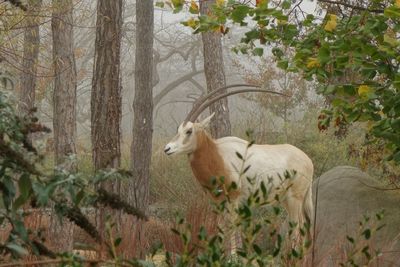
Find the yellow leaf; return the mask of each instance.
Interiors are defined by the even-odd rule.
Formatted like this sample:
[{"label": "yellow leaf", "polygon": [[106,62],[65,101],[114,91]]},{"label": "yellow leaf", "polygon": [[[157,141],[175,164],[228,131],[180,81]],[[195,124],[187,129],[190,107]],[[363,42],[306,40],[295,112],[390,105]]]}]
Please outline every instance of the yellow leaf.
[{"label": "yellow leaf", "polygon": [[394,38],[390,36],[390,34],[385,33],[384,36],[384,42],[390,44],[392,46],[396,46],[398,45],[398,41]]},{"label": "yellow leaf", "polygon": [[370,130],[373,128],[374,124],[374,122],[372,121],[368,121],[367,124],[367,129]]},{"label": "yellow leaf", "polygon": [[337,25],[337,16],[333,14],[328,14],[329,18],[324,28],[327,31],[331,32],[336,29]]},{"label": "yellow leaf", "polygon": [[277,21],[278,25],[286,25],[288,21],[284,19],[282,20],[278,19]]},{"label": "yellow leaf", "polygon": [[360,86],[359,86],[358,90],[358,94],[361,96],[366,96],[368,94],[373,92],[373,88],[372,88],[367,85],[362,85]]},{"label": "yellow leaf", "polygon": [[188,24],[186,25],[192,28],[195,28],[197,24],[196,20],[194,18],[190,18],[186,23]]},{"label": "yellow leaf", "polygon": [[400,7],[400,0],[396,0],[395,3],[396,6],[399,7]]},{"label": "yellow leaf", "polygon": [[314,68],[320,67],[320,63],[318,59],[316,58],[309,58],[307,64],[307,68],[311,69]]},{"label": "yellow leaf", "polygon": [[225,0],[216,0],[216,5],[219,7],[221,7],[225,5]]},{"label": "yellow leaf", "polygon": [[387,116],[385,114],[382,110],[377,113],[382,117],[382,118]]},{"label": "yellow leaf", "polygon": [[256,6],[259,7],[267,7],[268,5],[268,0],[256,0]]},{"label": "yellow leaf", "polygon": [[197,4],[194,0],[192,0],[190,6],[190,7],[194,12],[198,12],[199,10],[199,8]]}]

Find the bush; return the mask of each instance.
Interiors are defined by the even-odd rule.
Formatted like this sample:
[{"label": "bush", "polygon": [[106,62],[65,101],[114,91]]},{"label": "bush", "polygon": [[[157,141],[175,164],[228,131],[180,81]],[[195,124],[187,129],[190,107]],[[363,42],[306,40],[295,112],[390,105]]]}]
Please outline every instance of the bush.
[{"label": "bush", "polygon": [[[31,251],[36,255],[43,255],[53,258],[58,256],[45,246],[41,232],[27,227],[25,220],[29,215],[28,209],[44,209],[54,207],[57,216],[65,217],[83,229],[95,240],[112,248],[113,243],[102,239],[103,233],[99,233],[82,212],[81,207],[92,207],[98,205],[103,205],[116,209],[143,219],[145,215],[140,211],[123,202],[118,196],[109,193],[98,186],[104,181],[113,178],[122,178],[131,175],[121,170],[112,170],[105,172],[100,172],[95,175],[88,177],[80,173],[71,173],[62,169],[56,169],[46,174],[43,167],[43,158],[31,143],[31,134],[35,132],[49,132],[47,128],[37,122],[36,118],[30,114],[24,117],[17,116],[5,93],[0,92],[0,217],[0,225],[11,229],[0,244],[0,262],[23,257]],[[94,190],[95,186],[99,188]]]}]

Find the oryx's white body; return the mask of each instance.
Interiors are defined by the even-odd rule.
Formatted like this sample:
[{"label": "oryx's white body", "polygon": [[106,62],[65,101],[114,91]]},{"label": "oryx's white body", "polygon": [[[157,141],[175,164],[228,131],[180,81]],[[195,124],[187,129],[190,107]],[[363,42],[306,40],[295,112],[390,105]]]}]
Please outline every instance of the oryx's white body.
[{"label": "oryx's white body", "polygon": [[[303,212],[311,212],[307,209],[312,209],[312,201],[310,189],[312,183],[313,171],[313,166],[312,162],[306,154],[299,149],[289,144],[275,145],[260,145],[254,144],[248,148],[248,142],[236,137],[226,137],[215,140],[216,145],[229,171],[229,177],[240,187],[240,198],[246,198],[259,187],[262,181],[271,188],[270,196],[271,200],[279,193],[282,203],[288,211],[291,220],[301,223],[305,222],[303,215],[312,216],[309,214],[303,214]],[[240,170],[232,166],[241,166],[243,161],[236,155],[236,151],[243,155],[247,153],[244,166],[250,166],[250,168],[245,174],[240,176]],[[290,172],[293,176],[285,180],[285,172]],[[246,177],[254,178],[254,183],[250,183]]]},{"label": "oryx's white body", "polygon": [[[182,153],[188,154],[193,173],[203,188],[212,189],[212,177],[224,177],[224,188],[219,189],[225,189],[234,181],[238,187],[238,191],[232,193],[231,199],[238,201],[246,197],[260,186],[262,180],[271,190],[271,198],[280,193],[281,202],[287,211],[291,220],[301,225],[311,218],[311,214],[313,209],[311,191],[313,172],[313,164],[309,157],[299,149],[291,145],[286,144],[280,145],[253,145],[248,148],[248,142],[236,137],[226,137],[214,140],[206,133],[205,128],[212,116],[199,123],[185,122],[178,129],[178,133],[172,141],[165,146],[165,151],[168,155]],[[293,172],[297,173],[291,179],[284,179],[285,172]],[[242,166],[246,167],[250,165],[250,169],[245,174],[241,175]],[[245,163],[237,156],[237,152],[244,157]],[[254,178],[251,184],[246,177]]]}]

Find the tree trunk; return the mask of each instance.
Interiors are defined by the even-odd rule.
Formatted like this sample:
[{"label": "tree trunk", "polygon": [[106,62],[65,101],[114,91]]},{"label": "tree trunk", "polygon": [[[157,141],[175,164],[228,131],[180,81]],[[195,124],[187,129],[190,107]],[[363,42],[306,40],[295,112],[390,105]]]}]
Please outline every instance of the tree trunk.
[{"label": "tree trunk", "polygon": [[22,67],[22,72],[20,78],[20,97],[19,110],[21,114],[26,114],[32,111],[35,105],[35,95],[37,75],[37,65],[38,61],[40,40],[39,29],[39,17],[34,15],[40,10],[42,4],[42,0],[30,0],[28,3],[28,9],[25,20],[26,20],[24,32],[23,58]]},{"label": "tree trunk", "polygon": [[135,93],[133,105],[134,114],[133,135],[133,140],[131,149],[132,165],[132,170],[134,174],[135,184],[135,202],[138,208],[145,210],[148,204],[149,198],[149,187],[150,167],[152,146],[153,106],[152,82],[153,60],[153,37],[154,17],[153,2],[146,0],[138,0],[136,3],[136,41],[135,64]]},{"label": "tree trunk", "polygon": [[99,0],[97,8],[96,38],[95,47],[95,56],[92,86],[91,105],[91,121],[92,129],[91,134],[93,158],[93,162],[96,170],[107,168],[117,168],[120,164],[120,141],[121,135],[120,131],[121,113],[121,95],[120,72],[120,55],[121,39],[122,17],[122,0],[108,1],[110,0]]},{"label": "tree trunk", "polygon": [[[55,79],[54,85],[53,106],[53,123],[55,154],[55,161],[57,165],[63,163],[66,157],[72,154],[76,154],[75,142],[76,140],[76,93],[77,83],[74,50],[73,27],[73,4],[72,0],[53,0],[52,30],[53,42],[53,55]],[[73,170],[75,166],[71,166]]]},{"label": "tree trunk", "polygon": [[[114,168],[119,168],[121,159],[120,144],[121,139],[120,126],[122,113],[121,108],[120,58],[121,44],[121,34],[123,21],[122,16],[123,0],[98,0],[97,7],[96,35],[94,65],[91,100],[91,126],[92,154],[95,170]],[[114,230],[120,231],[122,223],[121,212],[117,212],[100,206],[97,216],[97,227],[104,240],[108,240],[105,227],[107,214],[110,214],[112,222],[116,223]],[[121,181],[106,181],[101,186],[106,190],[113,193],[120,194],[121,190]],[[99,249],[99,258],[105,258],[106,252],[106,247],[104,242]]]},{"label": "tree trunk", "polygon": [[[221,34],[216,32],[208,32],[202,33],[202,37],[204,53],[204,67],[207,85],[207,91],[209,92],[225,86],[226,84],[224,68],[222,47],[221,38]],[[215,138],[231,135],[231,128],[229,116],[228,100],[225,98],[210,106],[210,111],[211,113],[215,112],[215,115],[211,122],[211,135]],[[202,14],[206,14],[211,6],[215,4],[215,0],[200,0],[200,10]],[[222,90],[221,94],[225,92]]]},{"label": "tree trunk", "polygon": [[[152,77],[153,67],[153,46],[154,12],[153,1],[143,0],[136,0],[136,36],[135,67],[135,92],[133,104],[134,115],[133,130],[133,139],[131,149],[131,166],[133,174],[133,179],[134,194],[130,196],[130,202],[145,212],[149,203],[149,190],[150,168],[152,149],[153,117],[153,81]],[[144,239],[141,223],[137,221],[134,242],[137,248],[136,256],[142,258],[144,255],[140,245]]]},{"label": "tree trunk", "polygon": [[[59,165],[65,162],[67,157],[72,154],[76,154],[75,144],[76,136],[76,72],[74,52],[73,25],[73,4],[72,0],[52,0],[52,6],[53,10],[51,23],[52,27],[53,47],[53,60],[55,79],[54,83],[53,106],[53,124],[55,157],[55,164]],[[51,224],[49,228],[51,246],[52,250],[58,252],[73,251],[73,224],[66,219],[60,221],[54,213],[51,219]],[[62,166],[70,171],[75,171],[76,167],[74,163],[71,165]]]}]

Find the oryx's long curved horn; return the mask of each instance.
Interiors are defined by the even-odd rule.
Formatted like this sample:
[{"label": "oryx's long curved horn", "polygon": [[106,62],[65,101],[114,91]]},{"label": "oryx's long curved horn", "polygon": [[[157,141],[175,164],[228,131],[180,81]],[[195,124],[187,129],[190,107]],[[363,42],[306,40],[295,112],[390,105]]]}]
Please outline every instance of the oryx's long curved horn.
[{"label": "oryx's long curved horn", "polygon": [[260,87],[256,85],[244,84],[232,84],[234,85],[230,85],[219,88],[208,93],[206,95],[202,96],[197,100],[195,102],[192,108],[192,109],[187,116],[184,121],[184,123],[188,122],[192,116],[193,113],[208,99],[221,91],[226,90],[231,88],[240,87],[251,87],[258,88]]},{"label": "oryx's long curved horn", "polygon": [[[258,86],[254,85],[247,85],[242,84],[238,85],[232,85],[220,88],[200,98],[195,104],[193,108],[185,119],[184,123],[190,121],[194,122],[201,113],[208,107],[219,100],[226,97],[233,95],[242,93],[255,92],[260,92],[278,95],[288,97],[288,95],[270,90],[262,89]],[[254,88],[241,89],[221,94],[210,99],[209,98],[214,95],[218,92],[225,89],[236,87],[242,87],[244,86],[249,86]]]}]

